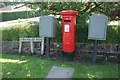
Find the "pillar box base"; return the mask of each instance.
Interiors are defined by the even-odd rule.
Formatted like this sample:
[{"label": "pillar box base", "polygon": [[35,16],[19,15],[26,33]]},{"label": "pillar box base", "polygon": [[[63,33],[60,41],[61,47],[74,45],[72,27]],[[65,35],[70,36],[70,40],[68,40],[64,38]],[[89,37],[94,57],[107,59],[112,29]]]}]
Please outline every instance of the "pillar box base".
[{"label": "pillar box base", "polygon": [[75,53],[73,52],[62,52],[62,60],[65,61],[71,62],[74,61],[74,57]]}]

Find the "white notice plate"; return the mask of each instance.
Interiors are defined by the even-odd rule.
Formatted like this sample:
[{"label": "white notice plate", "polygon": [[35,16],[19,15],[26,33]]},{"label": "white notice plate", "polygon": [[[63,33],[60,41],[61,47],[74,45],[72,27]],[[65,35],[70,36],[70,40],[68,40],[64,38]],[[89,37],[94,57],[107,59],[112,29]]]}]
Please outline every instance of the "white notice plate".
[{"label": "white notice plate", "polygon": [[65,24],[64,29],[65,32],[70,32],[70,26],[67,24]]}]

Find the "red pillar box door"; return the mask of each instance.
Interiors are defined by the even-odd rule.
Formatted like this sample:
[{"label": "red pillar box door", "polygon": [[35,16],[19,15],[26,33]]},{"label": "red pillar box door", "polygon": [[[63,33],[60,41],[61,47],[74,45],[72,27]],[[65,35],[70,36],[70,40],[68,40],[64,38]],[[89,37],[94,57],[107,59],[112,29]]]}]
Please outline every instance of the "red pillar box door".
[{"label": "red pillar box door", "polygon": [[66,11],[61,11],[60,13],[62,16],[62,48],[63,52],[70,52],[70,53],[75,51],[75,42],[76,28],[76,14],[77,16],[78,12],[74,10],[64,10]]}]

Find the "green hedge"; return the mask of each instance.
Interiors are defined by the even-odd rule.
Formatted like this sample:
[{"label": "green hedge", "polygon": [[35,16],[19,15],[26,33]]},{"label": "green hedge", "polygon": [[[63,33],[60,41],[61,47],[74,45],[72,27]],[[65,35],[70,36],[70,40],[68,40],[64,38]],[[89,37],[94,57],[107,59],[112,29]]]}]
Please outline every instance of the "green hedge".
[{"label": "green hedge", "polygon": [[[20,11],[18,12],[3,12],[2,15],[2,21],[17,20],[15,19],[21,18],[22,19],[27,18],[27,11]],[[28,12],[28,17],[33,17],[29,14],[33,12],[29,11]]]},{"label": "green hedge", "polygon": [[[39,37],[39,24],[36,22],[24,22],[20,23],[16,25],[9,26],[5,28],[2,29],[2,40],[5,41],[19,40],[19,38],[24,37]],[[101,43],[120,43],[120,26],[118,26],[112,25],[114,26],[108,26],[107,33],[107,39],[104,41],[98,41]],[[78,42],[91,43],[92,41],[93,40],[88,40],[87,35],[88,37],[88,26],[87,24],[83,26],[77,25],[76,37],[76,41]],[[61,42],[61,35],[62,35],[61,31],[61,27],[60,24],[57,28],[57,33],[56,37],[51,39],[52,42]]]},{"label": "green hedge", "polygon": [[[102,40],[98,42],[101,43],[120,43],[120,26],[113,25],[109,25],[107,28],[107,32],[106,39],[107,40],[103,41]],[[93,42],[93,40],[89,40],[88,37],[88,26],[84,26],[86,27],[81,27],[77,28],[76,37],[78,38],[76,39],[78,43],[79,42],[89,43]]]},{"label": "green hedge", "polygon": [[50,14],[48,12],[42,11],[41,12],[37,11],[36,12],[34,11],[19,11],[15,12],[2,12],[2,21],[16,20],[20,18],[21,19],[28,18],[37,17],[43,15]]},{"label": "green hedge", "polygon": [[2,40],[4,41],[8,41],[19,40],[19,38],[30,37],[38,37],[39,35],[38,31],[39,27],[38,29],[38,23],[36,22],[21,22],[23,23],[19,23],[16,25],[12,25],[2,29]]}]

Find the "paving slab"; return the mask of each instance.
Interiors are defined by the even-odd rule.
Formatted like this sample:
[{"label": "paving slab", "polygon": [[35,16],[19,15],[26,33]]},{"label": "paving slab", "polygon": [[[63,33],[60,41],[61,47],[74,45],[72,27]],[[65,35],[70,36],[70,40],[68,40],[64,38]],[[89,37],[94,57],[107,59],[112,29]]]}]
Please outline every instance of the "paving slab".
[{"label": "paving slab", "polygon": [[57,66],[53,66],[49,73],[48,72],[48,76],[45,78],[71,78],[73,74],[74,70],[74,68],[62,67]]}]

